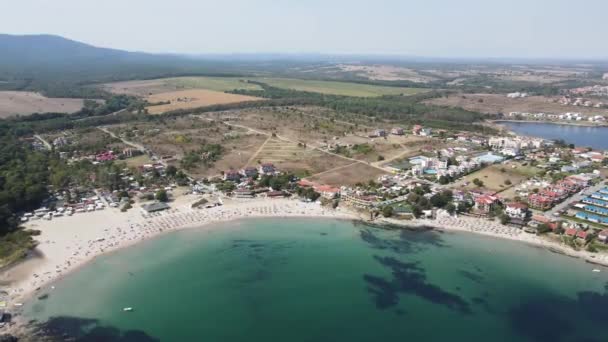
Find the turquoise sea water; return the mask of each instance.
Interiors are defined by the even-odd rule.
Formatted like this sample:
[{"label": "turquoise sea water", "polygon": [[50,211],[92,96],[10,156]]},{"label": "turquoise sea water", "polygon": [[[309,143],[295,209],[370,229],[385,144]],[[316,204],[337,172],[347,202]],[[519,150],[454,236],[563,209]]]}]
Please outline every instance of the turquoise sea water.
[{"label": "turquoise sea water", "polygon": [[[291,219],[254,219],[223,224],[212,230],[188,230],[169,234],[100,258],[56,284],[54,290],[46,289],[49,298],[33,300],[24,307],[25,317],[37,320],[36,326],[47,334],[86,341],[608,341],[604,323],[608,314],[608,268],[594,274],[590,264],[517,243],[467,234],[428,232],[388,231],[346,221]],[[134,307],[134,312],[123,312],[123,307]]]}]

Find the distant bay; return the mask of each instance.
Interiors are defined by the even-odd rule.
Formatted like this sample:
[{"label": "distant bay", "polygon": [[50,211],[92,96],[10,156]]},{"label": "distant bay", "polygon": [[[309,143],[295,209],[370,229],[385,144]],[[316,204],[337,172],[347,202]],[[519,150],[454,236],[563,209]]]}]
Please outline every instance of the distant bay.
[{"label": "distant bay", "polygon": [[580,147],[591,147],[595,149],[608,150],[608,127],[604,126],[582,126],[553,123],[501,121],[496,121],[510,130],[520,135],[534,136],[550,140],[554,140],[561,139],[570,144],[574,144]]},{"label": "distant bay", "polygon": [[[214,229],[186,230],[167,234],[121,251],[103,256],[40,293],[49,295],[26,303],[23,314],[39,330],[51,335],[83,341],[371,341],[608,341],[608,333],[603,325],[608,314],[608,269],[592,273],[596,266],[520,243],[463,233],[417,232],[402,230],[384,230],[349,221],[310,219],[252,219],[219,224]],[[133,312],[124,312],[123,307],[133,307]]]}]

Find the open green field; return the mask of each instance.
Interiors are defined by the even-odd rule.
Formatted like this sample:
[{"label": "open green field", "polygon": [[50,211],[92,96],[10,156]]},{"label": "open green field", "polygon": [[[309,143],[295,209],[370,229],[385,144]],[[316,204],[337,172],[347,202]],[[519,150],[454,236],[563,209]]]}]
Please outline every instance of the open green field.
[{"label": "open green field", "polygon": [[271,86],[302,91],[314,92],[326,94],[350,96],[363,97],[374,97],[386,95],[411,95],[425,91],[425,89],[416,88],[398,87],[379,86],[373,85],[344,82],[309,80],[280,78],[255,78],[254,80],[265,83]]},{"label": "open green field", "polygon": [[282,78],[271,78],[255,77],[251,78],[231,77],[202,77],[180,77],[160,79],[120,82],[104,84],[104,88],[114,93],[118,93],[142,96],[192,89],[202,89],[223,92],[239,89],[246,90],[262,90],[259,85],[248,83],[247,80],[262,82],[274,87],[327,94],[361,97],[374,97],[386,95],[412,95],[427,90],[419,88],[395,87],[382,86],[344,82],[309,80]]},{"label": "open green field", "polygon": [[217,91],[229,91],[237,89],[252,90],[261,90],[261,87],[255,84],[246,83],[246,79],[234,77],[180,77],[178,78],[170,78],[165,80],[166,83],[177,88],[198,89],[205,89]]}]

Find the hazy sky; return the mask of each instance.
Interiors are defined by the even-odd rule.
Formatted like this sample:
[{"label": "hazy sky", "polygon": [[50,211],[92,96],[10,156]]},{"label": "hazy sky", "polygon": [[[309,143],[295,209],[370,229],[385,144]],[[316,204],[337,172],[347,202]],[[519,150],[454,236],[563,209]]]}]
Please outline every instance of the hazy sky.
[{"label": "hazy sky", "polygon": [[0,33],[21,34],[45,33],[59,35],[100,46],[149,52],[208,53],[256,52],[397,54],[439,57],[524,57],[597,58],[608,57],[608,0],[367,0],[63,0],[0,0]]}]

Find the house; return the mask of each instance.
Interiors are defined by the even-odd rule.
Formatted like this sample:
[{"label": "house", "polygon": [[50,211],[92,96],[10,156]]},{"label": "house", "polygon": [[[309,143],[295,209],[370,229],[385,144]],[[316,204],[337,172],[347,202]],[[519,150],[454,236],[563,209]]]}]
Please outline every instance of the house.
[{"label": "house", "polygon": [[229,170],[224,173],[224,178],[222,178],[226,181],[231,181],[236,182],[240,181],[241,176],[239,172],[235,170]]},{"label": "house", "polygon": [[528,195],[528,203],[530,206],[539,210],[547,210],[554,206],[554,201],[552,198],[545,196],[541,194],[533,194],[535,193]]},{"label": "house", "polygon": [[517,202],[512,202],[514,203],[508,203],[505,208],[505,214],[511,218],[512,219],[521,220],[525,220],[528,215],[529,211],[528,212],[528,207],[526,204]]},{"label": "house", "polygon": [[586,231],[580,230],[576,232],[576,237],[580,239],[585,240],[587,239],[589,235]]},{"label": "house", "polygon": [[314,187],[314,190],[320,194],[323,198],[331,200],[337,198],[340,192],[340,190],[341,189],[333,187],[324,185],[322,186],[318,186]]},{"label": "house", "polygon": [[259,173],[262,175],[275,175],[277,172],[275,166],[271,163],[264,163],[260,165],[259,169]]},{"label": "house", "polygon": [[430,128],[424,128],[420,131],[419,135],[422,136],[431,136],[432,134],[432,129]]},{"label": "house", "polygon": [[478,196],[475,200],[475,208],[479,211],[486,214],[491,212],[494,207],[499,201],[497,197],[489,195],[480,195],[482,196]]},{"label": "house", "polygon": [[114,151],[105,151],[100,153],[95,156],[95,160],[99,162],[110,161],[112,161],[116,159],[116,157],[113,152]]},{"label": "house", "polygon": [[145,204],[141,206],[142,210],[145,213],[151,213],[166,210],[170,208],[169,205],[163,202],[157,202],[149,204]]},{"label": "house", "polygon": [[242,172],[243,175],[248,178],[254,178],[258,176],[258,172],[257,168],[253,167],[250,166],[243,169]]},{"label": "house", "polygon": [[608,241],[608,229],[603,229],[598,235],[598,240],[603,241],[601,242],[607,243]]},{"label": "house", "polygon": [[236,198],[253,198],[254,196],[254,192],[248,189],[238,189],[233,192],[233,193]]},{"label": "house", "polygon": [[266,194],[266,196],[272,198],[277,198],[284,197],[287,195],[282,191],[271,191]]},{"label": "house", "polygon": [[405,132],[403,128],[398,127],[391,129],[391,134],[401,136],[405,134]]},{"label": "house", "polygon": [[578,230],[573,228],[570,228],[565,230],[565,235],[572,237],[573,237],[577,236]]},{"label": "house", "polygon": [[415,125],[412,130],[412,133],[415,135],[419,135],[423,128],[421,125]]},{"label": "house", "polygon": [[377,198],[374,196],[362,196],[354,194],[350,194],[342,194],[341,201],[349,205],[362,208],[369,209],[374,207],[377,202]]},{"label": "house", "polygon": [[386,137],[387,135],[387,134],[386,130],[382,129],[377,129],[376,131],[375,129],[374,136],[377,137]]}]

